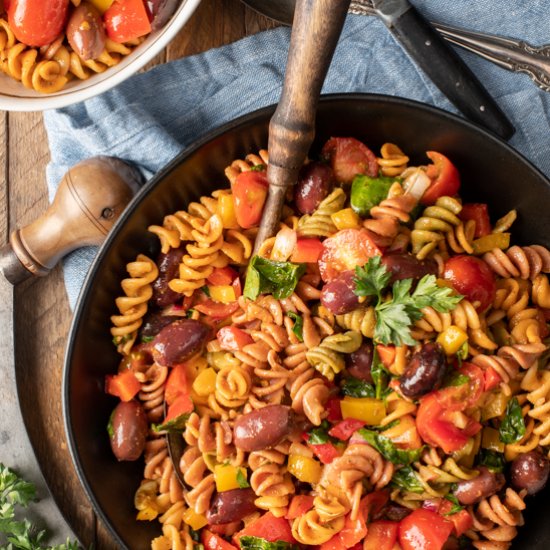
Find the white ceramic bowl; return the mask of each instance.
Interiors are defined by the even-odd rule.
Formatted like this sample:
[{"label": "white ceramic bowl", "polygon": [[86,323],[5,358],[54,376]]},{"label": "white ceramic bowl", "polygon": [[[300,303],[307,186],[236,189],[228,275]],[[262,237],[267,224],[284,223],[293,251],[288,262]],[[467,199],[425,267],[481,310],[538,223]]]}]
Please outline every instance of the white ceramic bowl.
[{"label": "white ceramic bowl", "polygon": [[156,55],[171,41],[186,23],[200,2],[200,0],[183,0],[172,17],[164,27],[152,33],[130,54],[122,59],[120,63],[113,67],[108,68],[105,72],[93,75],[87,80],[72,79],[60,92],[52,94],[42,94],[26,88],[20,82],[0,72],[0,110],[9,111],[39,111],[55,108],[59,108],[76,103],[97,95],[117,85],[136,72],[152,59]]}]

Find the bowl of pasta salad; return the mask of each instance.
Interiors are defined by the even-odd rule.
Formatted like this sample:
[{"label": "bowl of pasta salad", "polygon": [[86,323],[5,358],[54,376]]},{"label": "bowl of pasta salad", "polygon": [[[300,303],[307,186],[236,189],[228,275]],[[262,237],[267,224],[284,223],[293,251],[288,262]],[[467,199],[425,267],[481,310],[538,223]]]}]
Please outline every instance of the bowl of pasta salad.
[{"label": "bowl of pasta salad", "polygon": [[148,183],[125,211],[94,262],[75,313],[66,356],[63,399],[68,440],[76,469],[90,500],[120,546],[133,549],[204,548],[211,550],[320,548],[324,550],[495,548],[547,548],[550,541],[548,490],[550,435],[547,412],[550,393],[548,362],[550,242],[547,227],[550,182],[504,141],[451,114],[404,99],[370,95],[338,95],[321,98],[315,142],[294,189],[287,196],[278,233],[251,256],[267,190],[267,129],[274,108],[267,108],[230,123],[183,153]]},{"label": "bowl of pasta salad", "polygon": [[201,0],[3,0],[0,5],[0,109],[10,111],[35,111],[63,107],[95,96],[115,86],[140,69],[164,48],[176,35],[192,15]]}]

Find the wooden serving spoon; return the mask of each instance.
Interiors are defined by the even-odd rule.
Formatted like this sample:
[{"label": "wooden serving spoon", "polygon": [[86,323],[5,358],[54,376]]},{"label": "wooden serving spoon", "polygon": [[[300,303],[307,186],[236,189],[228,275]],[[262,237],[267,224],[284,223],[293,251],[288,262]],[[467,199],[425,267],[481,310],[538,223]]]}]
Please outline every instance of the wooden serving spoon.
[{"label": "wooden serving spoon", "polygon": [[8,281],[15,285],[30,277],[47,275],[62,257],[81,246],[100,245],[118,217],[139,187],[142,180],[140,173],[134,168],[117,158],[104,156],[91,158],[77,164],[66,173],[60,184],[53,202],[42,216],[27,226],[16,230],[10,236],[9,243],[0,249],[0,269]]},{"label": "wooden serving spoon", "polygon": [[271,237],[277,231],[287,189],[296,183],[299,172],[314,139],[316,110],[321,89],[343,26],[350,0],[297,0],[291,36],[289,53],[282,94],[276,110],[270,122],[268,143],[269,161],[267,172],[269,191],[254,249],[255,254],[265,240]]}]

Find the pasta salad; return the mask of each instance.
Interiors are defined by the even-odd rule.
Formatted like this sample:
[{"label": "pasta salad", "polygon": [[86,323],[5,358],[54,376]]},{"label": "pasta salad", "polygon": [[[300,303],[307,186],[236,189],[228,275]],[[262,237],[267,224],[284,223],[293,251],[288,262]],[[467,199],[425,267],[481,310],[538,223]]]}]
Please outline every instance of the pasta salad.
[{"label": "pasta salad", "polygon": [[[152,541],[153,550],[204,547],[208,550],[258,549],[283,550],[312,545],[320,550],[507,549],[517,534],[528,497],[544,488],[548,477],[550,371],[546,370],[548,336],[550,251],[539,245],[510,245],[514,210],[492,224],[487,204],[461,201],[459,169],[441,152],[427,151],[428,164],[415,166],[397,144],[385,143],[377,155],[358,139],[333,137],[323,146],[319,160],[307,160],[285,205],[279,231],[251,255],[267,192],[267,150],[233,162],[225,171],[230,185],[170,215],[148,229],[158,237],[161,250],[158,259],[140,255],[128,265],[110,332],[122,358],[118,373],[107,376],[106,391],[120,399],[109,421],[110,444],[118,461],[144,459],[144,476],[134,498],[138,521],[160,521],[163,533]],[[166,434],[177,438],[184,450],[177,464],[170,458]]]}]

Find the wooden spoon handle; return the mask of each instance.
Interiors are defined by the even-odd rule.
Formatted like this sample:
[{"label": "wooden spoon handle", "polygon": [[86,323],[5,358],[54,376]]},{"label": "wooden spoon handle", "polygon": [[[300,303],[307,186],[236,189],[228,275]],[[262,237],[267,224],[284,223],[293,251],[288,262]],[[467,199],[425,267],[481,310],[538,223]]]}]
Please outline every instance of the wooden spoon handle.
[{"label": "wooden spoon handle", "polygon": [[42,216],[30,224],[13,232],[10,236],[9,243],[0,250],[0,268],[9,282],[16,284],[30,277],[47,275],[61,258],[78,247],[101,244],[110,229],[138,188],[142,177],[137,170],[119,159],[111,157],[95,157],[76,164],[66,173],[60,184],[53,202]]},{"label": "wooden spoon handle", "polygon": [[315,133],[315,121],[316,109],[321,89],[327,72],[343,25],[350,0],[297,0],[284,83],[282,94],[276,110],[270,122],[268,147],[269,153],[269,163],[267,173],[270,186],[269,192],[256,242],[255,250],[277,230],[287,188],[296,182],[299,171],[311,146]]}]

